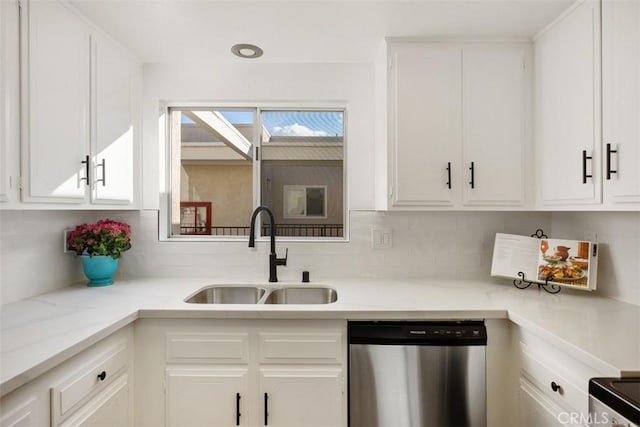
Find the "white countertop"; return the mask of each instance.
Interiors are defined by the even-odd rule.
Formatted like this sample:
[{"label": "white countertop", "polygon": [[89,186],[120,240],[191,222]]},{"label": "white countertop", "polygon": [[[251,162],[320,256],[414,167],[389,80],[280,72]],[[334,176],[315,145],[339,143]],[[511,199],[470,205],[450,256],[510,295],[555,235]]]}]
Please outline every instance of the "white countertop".
[{"label": "white countertop", "polygon": [[186,304],[183,299],[200,288],[210,284],[265,284],[262,282],[191,279],[154,279],[119,281],[113,286],[93,288],[77,285],[1,306],[0,358],[0,395],[5,395],[137,318],[190,318],[355,319],[435,319],[506,318],[542,337],[611,376],[640,376],[640,307],[588,293],[563,289],[559,294],[552,295],[533,287],[519,291],[507,281],[493,283],[489,281],[356,279],[333,280],[326,283],[310,283],[333,286],[338,292],[338,302],[325,305],[244,305]]}]

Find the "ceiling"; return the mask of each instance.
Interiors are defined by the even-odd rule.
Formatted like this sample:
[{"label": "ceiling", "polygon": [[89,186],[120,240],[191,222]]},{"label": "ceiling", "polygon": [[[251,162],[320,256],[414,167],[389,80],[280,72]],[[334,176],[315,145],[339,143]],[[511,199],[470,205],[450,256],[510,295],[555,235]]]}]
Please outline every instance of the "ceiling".
[{"label": "ceiling", "polygon": [[215,62],[248,61],[236,58],[230,53],[231,45],[238,43],[251,43],[262,47],[265,53],[262,58],[250,61],[286,63],[348,62],[371,62],[383,37],[530,37],[556,17],[571,4],[572,0],[366,0],[349,1],[339,0],[292,0],[286,1],[252,0],[70,0],[74,6],[130,50],[144,62],[150,63],[179,62]]}]

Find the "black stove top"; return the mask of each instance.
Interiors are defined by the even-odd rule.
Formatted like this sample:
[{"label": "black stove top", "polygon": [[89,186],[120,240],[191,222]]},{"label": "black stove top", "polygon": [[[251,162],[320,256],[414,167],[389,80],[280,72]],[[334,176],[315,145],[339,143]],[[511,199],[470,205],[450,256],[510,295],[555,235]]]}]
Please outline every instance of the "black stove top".
[{"label": "black stove top", "polygon": [[640,425],[640,378],[592,378],[589,383],[589,394],[593,396],[634,423]]}]

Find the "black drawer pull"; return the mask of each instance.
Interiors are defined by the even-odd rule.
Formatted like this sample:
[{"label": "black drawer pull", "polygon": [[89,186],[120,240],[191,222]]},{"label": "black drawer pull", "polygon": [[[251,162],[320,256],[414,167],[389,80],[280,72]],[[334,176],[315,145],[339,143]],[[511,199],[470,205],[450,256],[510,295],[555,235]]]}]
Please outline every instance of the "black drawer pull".
[{"label": "black drawer pull", "polygon": [[472,190],[473,189],[475,188],[474,171],[475,173],[475,169],[473,160],[470,164],[470,169],[469,167],[470,173],[470,180],[469,184]]},{"label": "black drawer pull", "polygon": [[448,179],[446,183],[446,184],[450,190],[451,188],[451,162],[448,162],[447,165],[447,169],[446,167]]},{"label": "black drawer pull", "polygon": [[104,381],[106,379],[107,375],[106,371],[102,371],[101,373],[97,375],[97,377],[100,381]]},{"label": "black drawer pull", "polygon": [[561,386],[556,383],[553,380],[551,383],[551,388],[553,392],[562,392],[561,390]]}]

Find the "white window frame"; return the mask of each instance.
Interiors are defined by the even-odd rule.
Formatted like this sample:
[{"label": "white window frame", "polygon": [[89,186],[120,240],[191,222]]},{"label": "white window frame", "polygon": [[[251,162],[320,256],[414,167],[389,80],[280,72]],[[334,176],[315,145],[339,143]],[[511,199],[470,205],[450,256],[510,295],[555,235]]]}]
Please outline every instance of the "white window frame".
[{"label": "white window frame", "polygon": [[[277,236],[278,241],[289,242],[314,243],[348,243],[350,239],[350,230],[348,164],[348,115],[346,102],[316,103],[301,101],[294,104],[274,102],[223,102],[207,101],[179,102],[159,101],[159,123],[160,163],[161,167],[160,180],[160,205],[158,235],[159,241],[166,242],[216,242],[227,241],[236,242],[246,240],[246,236],[171,235],[171,206],[172,202],[171,187],[172,149],[171,144],[170,111],[176,109],[187,109],[244,110],[251,109],[255,110],[256,124],[260,124],[260,111],[339,111],[343,113],[343,213],[343,237],[297,237]],[[261,149],[260,126],[256,126],[254,140],[254,157],[259,152],[258,159],[253,161],[253,205],[254,209],[260,205],[261,193]],[[256,235],[257,241],[265,241],[270,238]],[[325,205],[325,214],[328,212]],[[327,200],[325,191],[325,204]]]}]

